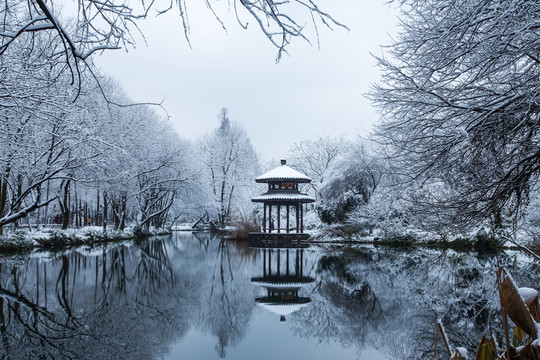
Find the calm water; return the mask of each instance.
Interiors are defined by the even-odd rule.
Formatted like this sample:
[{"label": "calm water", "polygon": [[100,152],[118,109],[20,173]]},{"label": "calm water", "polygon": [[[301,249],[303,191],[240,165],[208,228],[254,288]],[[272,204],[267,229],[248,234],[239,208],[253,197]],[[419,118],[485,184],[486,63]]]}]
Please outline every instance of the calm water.
[{"label": "calm water", "polygon": [[[454,344],[468,347],[471,352],[482,333],[490,327],[497,333],[500,322],[494,282],[494,257],[425,250],[405,251],[396,249],[360,247],[312,247],[306,250],[268,251],[249,249],[245,245],[225,242],[206,234],[176,233],[170,237],[155,239],[138,244],[128,243],[90,249],[78,249],[60,254],[38,253],[29,256],[0,259],[0,358],[21,359],[33,358],[130,359],[370,359],[429,358],[432,351],[435,323],[438,318],[442,319]],[[523,254],[508,252],[501,259],[520,286],[539,287],[538,266]]]}]

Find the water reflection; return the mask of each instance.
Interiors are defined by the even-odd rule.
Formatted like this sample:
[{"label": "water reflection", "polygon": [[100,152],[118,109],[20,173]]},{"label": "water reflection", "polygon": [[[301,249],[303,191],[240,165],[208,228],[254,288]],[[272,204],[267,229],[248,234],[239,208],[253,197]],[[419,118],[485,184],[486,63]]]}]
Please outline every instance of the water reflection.
[{"label": "water reflection", "polygon": [[[37,358],[63,358],[86,359],[105,358],[134,359],[189,358],[271,359],[276,357],[319,358],[339,357],[343,359],[427,358],[432,350],[434,326],[437,317],[442,319],[452,340],[473,349],[486,328],[500,328],[494,281],[494,261],[493,257],[422,250],[407,252],[384,248],[343,247],[328,249],[255,250],[241,244],[229,243],[209,235],[176,233],[173,237],[154,239],[137,244],[119,244],[91,249],[80,249],[58,254],[37,254],[24,258],[8,258],[0,260],[0,358],[20,359]],[[520,286],[538,287],[538,265],[517,253],[508,253],[501,258]],[[267,308],[287,317],[285,322],[278,322],[279,317]]]},{"label": "water reflection", "polygon": [[[314,282],[314,278],[308,276],[304,276],[303,272],[304,262],[304,248],[289,248],[285,249],[275,248],[261,249],[263,260],[263,275],[251,279],[252,282],[266,288],[266,296],[256,297],[254,301],[269,311],[279,315],[281,323],[286,320],[286,316],[295,312],[308,305],[312,300],[308,297],[299,295],[300,289]],[[285,270],[282,269],[281,253],[283,252],[285,256],[284,263]],[[291,257],[294,257],[294,266],[291,266]],[[275,254],[275,264],[273,264],[273,254]],[[273,266],[275,270],[272,272]]]}]

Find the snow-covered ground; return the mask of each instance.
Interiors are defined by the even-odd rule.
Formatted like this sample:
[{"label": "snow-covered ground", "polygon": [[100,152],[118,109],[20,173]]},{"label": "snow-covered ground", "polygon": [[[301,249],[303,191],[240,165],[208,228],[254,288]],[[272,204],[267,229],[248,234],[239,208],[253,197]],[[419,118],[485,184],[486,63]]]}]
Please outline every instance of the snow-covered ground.
[{"label": "snow-covered ground", "polygon": [[[101,242],[126,240],[134,238],[135,236],[133,227],[126,227],[123,231],[111,229],[104,230],[103,227],[95,226],[88,226],[77,229],[70,229],[64,230],[53,228],[42,228],[35,230],[25,230],[7,231],[4,235],[0,236],[0,251],[5,250],[9,250],[14,251],[27,249],[40,248],[71,246],[96,243]],[[169,232],[165,230],[150,229],[150,235],[162,235]]]}]

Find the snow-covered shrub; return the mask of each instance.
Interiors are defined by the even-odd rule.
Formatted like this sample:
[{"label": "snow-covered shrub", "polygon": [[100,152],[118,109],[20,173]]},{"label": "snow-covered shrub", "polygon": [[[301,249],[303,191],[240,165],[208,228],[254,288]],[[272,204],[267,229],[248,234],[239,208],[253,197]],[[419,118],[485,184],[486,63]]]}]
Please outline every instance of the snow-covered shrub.
[{"label": "snow-covered shrub", "polygon": [[407,235],[407,230],[405,225],[401,217],[397,216],[389,216],[379,223],[378,225],[385,239],[399,238]]},{"label": "snow-covered shrub", "polygon": [[318,209],[319,214],[322,221],[328,224],[345,222],[351,213],[360,206],[368,203],[378,183],[380,175],[377,173],[367,164],[354,161],[348,161],[344,164],[338,163],[335,168],[331,170],[331,177],[327,180],[326,185],[321,188]]},{"label": "snow-covered shrub", "polygon": [[150,236],[151,235],[149,231],[138,224],[133,227],[133,236],[134,236],[136,240],[141,240],[146,238]]},{"label": "snow-covered shrub", "polygon": [[309,210],[305,212],[303,221],[304,223],[304,229],[307,230],[314,230],[320,227],[321,225],[321,221],[316,211],[314,210]]},{"label": "snow-covered shrub", "polygon": [[321,201],[321,203],[318,207],[318,211],[320,215],[321,221],[328,224],[339,223],[344,222],[348,218],[348,214],[354,210],[361,202],[355,195],[350,193],[348,194],[342,194],[341,198],[329,200],[325,202]]},{"label": "snow-covered shrub", "polygon": [[27,237],[25,231],[14,231],[16,232],[9,233],[0,237],[0,252],[14,252],[28,250],[33,248],[33,241]]}]

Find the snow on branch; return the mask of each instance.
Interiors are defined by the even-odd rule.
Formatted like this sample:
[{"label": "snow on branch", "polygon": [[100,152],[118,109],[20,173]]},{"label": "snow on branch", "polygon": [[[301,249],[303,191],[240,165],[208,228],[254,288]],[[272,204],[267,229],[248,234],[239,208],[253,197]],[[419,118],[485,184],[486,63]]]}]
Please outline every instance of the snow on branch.
[{"label": "snow on branch", "polygon": [[37,209],[45,206],[58,198],[56,197],[49,199],[42,203],[40,203],[40,189],[36,189],[38,194],[35,199],[33,203],[29,205],[15,213],[6,215],[0,219],[0,227],[3,227],[4,225],[12,223],[20,219],[26,217],[30,213]]},{"label": "snow on branch", "polygon": [[[53,30],[57,32],[65,49],[65,53],[72,55],[77,69],[77,60],[85,60],[97,51],[118,49],[126,45],[135,45],[135,40],[132,33],[134,29],[144,38],[138,26],[138,21],[147,18],[151,10],[155,9],[158,16],[173,9],[173,2],[169,1],[165,7],[158,8],[160,1],[154,0],[147,2],[140,0],[129,4],[115,0],[78,0],[77,14],[64,14],[64,18],[76,18],[75,24],[69,28],[65,27],[57,14],[53,12],[55,2],[47,3],[42,0],[31,0],[23,1],[11,0],[10,12],[4,18],[4,33],[0,33],[1,38],[0,55],[9,47],[13,40],[26,32]],[[233,0],[233,8],[238,23],[242,28],[247,28],[248,23],[241,20],[240,8],[246,10],[250,17],[256,21],[260,30],[274,46],[278,48],[278,59],[295,36],[311,42],[305,32],[305,20],[297,9],[303,9],[303,13],[308,15],[314,28],[318,44],[318,23],[329,28],[336,26],[348,29],[345,25],[337,21],[328,13],[321,10],[314,1]],[[186,0],[181,0],[176,2],[185,36],[189,45],[189,17]],[[225,31],[227,27],[214,7],[215,0],[205,0],[206,6]],[[19,20],[26,17],[26,21]]]}]

